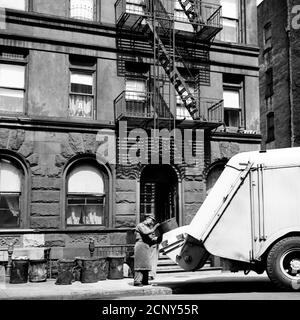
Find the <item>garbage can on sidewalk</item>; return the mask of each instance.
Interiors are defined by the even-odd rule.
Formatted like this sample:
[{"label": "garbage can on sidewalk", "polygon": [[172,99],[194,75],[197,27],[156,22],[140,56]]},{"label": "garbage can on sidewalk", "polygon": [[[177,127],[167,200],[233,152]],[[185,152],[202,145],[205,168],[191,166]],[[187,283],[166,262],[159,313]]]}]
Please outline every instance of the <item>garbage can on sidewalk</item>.
[{"label": "garbage can on sidewalk", "polygon": [[124,265],[125,256],[109,256],[108,258],[109,266],[108,279],[122,279],[124,278],[124,274],[123,263]]},{"label": "garbage can on sidewalk", "polygon": [[10,273],[10,283],[13,284],[18,284],[27,283],[28,281],[28,271],[29,263],[28,259],[13,259]]},{"label": "garbage can on sidewalk", "polygon": [[61,259],[63,260],[58,260],[58,275],[55,284],[58,285],[71,285],[74,280],[74,274],[75,264],[75,260]]},{"label": "garbage can on sidewalk", "polygon": [[95,283],[102,280],[106,280],[108,275],[108,266],[107,259],[103,257],[103,258],[97,257],[99,258],[91,258],[83,257],[85,258],[80,258],[77,260],[77,264],[81,267],[81,274],[80,279],[82,283]]},{"label": "garbage can on sidewalk", "polygon": [[28,271],[29,277],[29,281],[32,282],[45,282],[47,279],[47,274],[48,270],[47,265],[47,260],[45,259],[40,259],[36,260],[29,260],[29,273]]}]

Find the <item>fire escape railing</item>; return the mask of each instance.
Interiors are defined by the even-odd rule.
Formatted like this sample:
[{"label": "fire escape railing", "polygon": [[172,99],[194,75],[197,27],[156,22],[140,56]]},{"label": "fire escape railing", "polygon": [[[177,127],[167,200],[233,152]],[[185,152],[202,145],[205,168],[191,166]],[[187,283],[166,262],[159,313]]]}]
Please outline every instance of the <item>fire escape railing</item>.
[{"label": "fire escape railing", "polygon": [[[178,95],[179,95],[191,118],[195,120],[219,122],[223,121],[223,105],[222,101],[209,102],[201,97],[200,90],[200,81],[198,76],[193,76],[183,59],[176,48],[176,46],[169,43],[169,48],[166,39],[175,29],[176,16],[174,14],[174,0],[172,12],[169,13],[165,6],[169,0],[119,0],[115,3],[116,17],[116,24],[119,29],[125,29],[138,30],[144,33],[153,48],[156,55],[156,60],[164,70]],[[208,41],[221,30],[221,6],[205,3],[201,1],[185,0],[177,0],[187,17],[187,22],[193,26],[196,35],[202,33]],[[162,115],[170,117],[170,111],[167,107],[165,113],[160,110],[160,106],[154,109],[149,108],[149,103],[145,103],[144,112],[140,109],[134,111],[130,109],[134,104],[136,108],[143,108],[141,101],[137,102],[133,99],[130,105],[127,101],[120,98],[125,95],[122,92],[115,102],[117,119],[120,114],[144,114],[144,117],[153,116],[158,113],[161,118]],[[178,70],[177,65],[184,69],[185,72],[194,84],[193,94]],[[157,91],[154,89],[154,93],[148,94],[145,102],[150,101],[152,106],[153,98],[158,105],[163,100],[160,96],[158,104],[153,95],[157,98]],[[161,103],[165,107],[167,103]]]},{"label": "fire escape railing", "polygon": [[[125,120],[129,118],[139,118],[150,119],[156,116],[165,119],[174,119],[174,117],[166,106],[163,97],[156,104],[154,109],[154,93],[150,91],[150,93],[134,91],[123,91],[114,101],[115,115],[117,121],[121,120]],[[204,120],[208,122],[219,123],[224,123],[224,112],[223,101],[221,100],[209,98],[200,98],[201,109],[200,111]],[[176,110],[176,119],[184,120],[192,120],[191,116],[179,108],[184,105],[178,104]]]}]

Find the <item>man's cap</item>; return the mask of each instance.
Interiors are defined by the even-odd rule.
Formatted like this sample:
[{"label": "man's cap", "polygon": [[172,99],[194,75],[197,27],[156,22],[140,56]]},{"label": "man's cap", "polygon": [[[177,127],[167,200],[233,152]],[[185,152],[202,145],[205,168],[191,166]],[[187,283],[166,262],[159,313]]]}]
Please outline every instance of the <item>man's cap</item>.
[{"label": "man's cap", "polygon": [[155,216],[152,214],[147,214],[146,213],[145,218],[150,218],[154,221],[156,221]]}]

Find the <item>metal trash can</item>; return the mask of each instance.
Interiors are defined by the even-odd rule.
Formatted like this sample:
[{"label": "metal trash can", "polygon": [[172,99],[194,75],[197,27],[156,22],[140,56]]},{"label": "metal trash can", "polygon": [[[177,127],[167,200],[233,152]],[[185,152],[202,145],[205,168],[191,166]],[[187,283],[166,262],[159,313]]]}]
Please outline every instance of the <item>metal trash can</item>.
[{"label": "metal trash can", "polygon": [[58,285],[71,285],[74,280],[74,274],[75,264],[75,260],[74,260],[63,259],[58,261],[58,275],[55,284]]},{"label": "metal trash can", "polygon": [[124,277],[124,271],[123,266],[125,258],[125,256],[110,256],[108,257],[109,265],[108,279],[123,279]]},{"label": "metal trash can", "polygon": [[47,264],[47,260],[45,259],[41,259],[37,260],[29,260],[29,272],[28,270],[29,280],[31,282],[45,282],[47,279],[48,271]]},{"label": "metal trash can", "polygon": [[172,218],[168,220],[161,223],[160,224],[157,230],[158,230],[159,234],[161,235],[177,228],[178,228],[178,224],[177,223],[176,218]]},{"label": "metal trash can", "polygon": [[134,278],[134,255],[130,255],[132,256],[128,256],[126,259],[126,262],[129,267],[129,272],[128,277],[130,278]]},{"label": "metal trash can", "polygon": [[13,261],[12,259],[12,264],[10,274],[10,283],[13,284],[18,284],[27,283],[28,281],[28,271],[29,263],[28,259],[14,259]]},{"label": "metal trash can", "polygon": [[108,276],[108,266],[107,259],[105,258],[99,258],[94,257],[96,258],[80,258],[81,272],[81,282],[84,283],[94,283],[102,280],[106,280]]}]

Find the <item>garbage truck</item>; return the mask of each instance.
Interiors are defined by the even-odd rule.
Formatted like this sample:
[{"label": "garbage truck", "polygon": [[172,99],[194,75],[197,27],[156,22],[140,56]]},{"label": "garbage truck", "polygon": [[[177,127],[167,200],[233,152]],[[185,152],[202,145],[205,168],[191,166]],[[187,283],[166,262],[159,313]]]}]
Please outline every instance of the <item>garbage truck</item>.
[{"label": "garbage truck", "polygon": [[288,148],[263,151],[241,153],[231,158],[217,181],[191,222],[187,225],[170,230],[163,235],[161,246],[161,251],[186,271],[194,271],[202,268],[210,255],[219,257],[230,266],[229,271],[242,271],[246,274],[251,271],[261,274],[266,271],[271,281],[281,289],[300,290],[300,148]]}]

